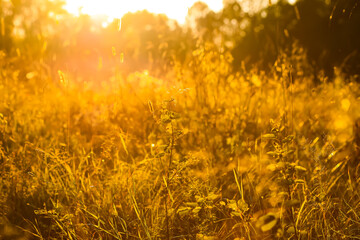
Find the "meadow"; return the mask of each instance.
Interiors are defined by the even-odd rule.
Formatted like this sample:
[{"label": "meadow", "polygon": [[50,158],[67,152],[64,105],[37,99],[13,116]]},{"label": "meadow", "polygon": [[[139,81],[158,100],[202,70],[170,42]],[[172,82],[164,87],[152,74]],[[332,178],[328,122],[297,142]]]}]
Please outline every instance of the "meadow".
[{"label": "meadow", "polygon": [[[259,64],[243,61],[235,68],[234,51],[204,38],[196,41],[176,28],[171,31],[163,26],[163,17],[152,17],[147,11],[141,15],[164,27],[141,30],[142,22],[132,28],[128,27],[136,15],[129,15],[125,18],[121,32],[116,22],[96,35],[90,27],[87,17],[76,19],[84,28],[78,28],[65,22],[57,23],[42,19],[56,30],[55,35],[37,34],[37,24],[28,27],[24,38],[15,37],[4,40],[11,26],[7,25],[8,18],[0,17],[2,29],[0,47],[0,239],[28,240],[33,239],[148,239],[242,240],[250,239],[360,239],[359,157],[360,153],[360,90],[359,75],[348,73],[345,63],[331,68],[332,74],[314,66],[308,58],[311,53],[294,40],[288,51],[279,51],[274,62],[264,68]],[[116,34],[129,38],[115,38]]]},{"label": "meadow", "polygon": [[73,83],[71,78],[60,70],[57,80],[40,87],[34,75],[25,81],[20,79],[18,71],[2,66],[1,85],[1,179],[2,239],[343,239],[358,238],[360,231],[359,167],[358,156],[359,127],[355,122],[359,115],[359,84],[345,79],[339,72],[334,81],[317,84],[305,77],[294,80],[290,60],[279,60],[271,75],[256,70],[231,73],[229,65],[231,58],[213,49],[203,48],[194,53],[194,67],[198,72],[180,70],[170,79],[154,78],[147,72],[136,72],[123,79],[119,78],[95,90],[89,85]]}]

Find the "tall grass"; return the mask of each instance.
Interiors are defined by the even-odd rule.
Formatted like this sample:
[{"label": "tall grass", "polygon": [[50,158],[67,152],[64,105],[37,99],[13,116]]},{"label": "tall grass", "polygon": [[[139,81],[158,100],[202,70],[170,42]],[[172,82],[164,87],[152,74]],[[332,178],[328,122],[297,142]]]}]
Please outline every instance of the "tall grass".
[{"label": "tall grass", "polygon": [[345,80],[339,72],[335,81],[314,85],[308,77],[292,77],[300,70],[293,67],[289,59],[280,58],[271,75],[255,69],[233,73],[231,69],[231,55],[220,52],[213,46],[207,45],[194,52],[190,68],[182,66],[174,70],[175,76],[159,79],[146,72],[133,73],[125,79],[118,78],[103,89],[96,90],[71,84],[64,89],[57,81],[49,82],[42,91],[38,80],[25,81],[16,74],[16,69],[3,68],[0,80],[0,93],[2,97],[0,108],[1,209],[0,236],[4,239],[314,239],[357,239],[360,233],[360,219],[358,143],[354,138],[353,122],[359,117],[359,84]]}]

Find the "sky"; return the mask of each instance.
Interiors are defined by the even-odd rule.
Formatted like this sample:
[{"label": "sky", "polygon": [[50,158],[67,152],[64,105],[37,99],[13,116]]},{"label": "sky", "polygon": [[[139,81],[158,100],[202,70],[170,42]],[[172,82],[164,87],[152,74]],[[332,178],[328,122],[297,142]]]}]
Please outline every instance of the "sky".
[{"label": "sky", "polygon": [[[166,14],[169,18],[177,20],[181,24],[185,23],[185,18],[187,14],[188,10],[197,0],[67,0],[65,8],[68,11],[76,15],[79,13],[79,8],[81,8],[81,13],[92,15],[105,15],[109,16],[109,22],[114,18],[121,18],[125,13],[130,12],[134,12],[145,9],[153,13],[162,13]],[[217,11],[221,10],[223,6],[222,0],[201,0],[208,5],[211,10]]]}]

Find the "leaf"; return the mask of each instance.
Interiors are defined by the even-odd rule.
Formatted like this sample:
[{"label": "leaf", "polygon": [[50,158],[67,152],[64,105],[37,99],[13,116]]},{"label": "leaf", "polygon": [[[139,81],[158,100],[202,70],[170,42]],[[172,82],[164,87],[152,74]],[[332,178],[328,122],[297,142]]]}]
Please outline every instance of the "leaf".
[{"label": "leaf", "polygon": [[277,194],[278,196],[287,197],[289,196],[289,193],[282,191],[284,192],[280,192]]},{"label": "leaf", "polygon": [[154,110],[152,102],[149,100],[148,103],[149,109],[152,114],[154,113]]},{"label": "leaf", "polygon": [[233,216],[241,217],[241,213],[236,211],[234,211],[229,214]]},{"label": "leaf", "polygon": [[242,226],[242,224],[240,223],[236,223],[232,228],[232,230],[235,230],[236,228],[240,229]]},{"label": "leaf", "polygon": [[294,150],[292,149],[290,150],[286,152],[285,151],[285,156],[290,155],[288,154],[294,153]]},{"label": "leaf", "polygon": [[69,165],[65,163],[63,163],[64,167],[68,173],[71,180],[72,181],[74,181],[74,178],[73,173]]},{"label": "leaf", "polygon": [[124,149],[127,155],[129,154],[127,149],[125,141],[121,133],[120,135],[120,139]]},{"label": "leaf", "polygon": [[294,136],[292,135],[287,136],[285,139],[282,140],[283,143],[287,143],[292,141],[294,138]]},{"label": "leaf", "polygon": [[201,203],[205,201],[205,199],[200,196],[196,195],[195,198],[197,202]]},{"label": "leaf", "polygon": [[292,226],[287,229],[287,233],[291,234],[295,233],[295,228]]},{"label": "leaf", "polygon": [[316,137],[312,142],[310,146],[310,148],[313,148],[318,141],[319,139],[319,137]]},{"label": "leaf", "polygon": [[171,119],[169,115],[167,114],[162,114],[161,117],[161,122],[165,124],[168,123],[172,122],[171,121]]},{"label": "leaf", "polygon": [[307,169],[301,166],[295,166],[295,168],[296,170],[306,172],[307,170]]},{"label": "leaf", "polygon": [[275,171],[277,168],[277,164],[269,164],[266,168],[271,171]]},{"label": "leaf", "polygon": [[186,202],[185,205],[191,207],[197,207],[197,203],[195,202]]},{"label": "leaf", "polygon": [[266,154],[270,155],[274,156],[279,155],[279,154],[273,151],[266,152],[268,153]]},{"label": "leaf", "polygon": [[261,225],[261,230],[264,232],[271,230],[277,223],[277,219],[275,219],[266,224],[262,226]]},{"label": "leaf", "polygon": [[177,212],[180,216],[188,214],[192,209],[189,207],[180,207]]},{"label": "leaf", "polygon": [[269,213],[259,218],[256,224],[256,226],[260,228],[263,232],[269,231],[275,227],[278,222],[279,217],[278,216],[277,214],[273,213]]},{"label": "leaf", "polygon": [[202,208],[198,206],[196,207],[191,211],[196,214],[199,212],[200,212],[200,211]]},{"label": "leaf", "polygon": [[244,212],[248,211],[249,209],[248,204],[244,201],[246,200],[240,199],[238,202],[238,206],[241,211]]},{"label": "leaf", "polygon": [[300,179],[295,179],[295,183],[303,184],[306,182],[304,180]]},{"label": "leaf", "polygon": [[220,195],[212,193],[210,193],[206,198],[211,201],[214,201],[220,198]]},{"label": "leaf", "polygon": [[277,137],[273,134],[265,134],[261,136],[263,137],[261,138],[270,139],[274,139]]},{"label": "leaf", "polygon": [[336,166],[332,168],[331,173],[332,173],[338,168],[342,165],[343,162],[339,162]]},{"label": "leaf", "polygon": [[232,209],[234,211],[238,211],[238,207],[236,201],[234,200],[230,200],[228,204],[227,203],[228,208]]}]

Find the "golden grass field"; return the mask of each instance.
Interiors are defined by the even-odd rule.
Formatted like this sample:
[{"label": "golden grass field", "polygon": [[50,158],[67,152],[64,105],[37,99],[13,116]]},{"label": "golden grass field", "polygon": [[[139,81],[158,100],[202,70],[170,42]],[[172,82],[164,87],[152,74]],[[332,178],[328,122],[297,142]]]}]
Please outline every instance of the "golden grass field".
[{"label": "golden grass field", "polygon": [[286,59],[279,60],[272,71],[266,73],[255,68],[234,73],[230,68],[231,57],[212,49],[200,48],[193,53],[192,68],[175,67],[173,72],[159,79],[147,71],[134,72],[125,78],[118,75],[102,83],[78,82],[62,69],[56,78],[46,77],[45,72],[23,73],[20,66],[1,65],[0,84],[0,162],[1,166],[0,199],[0,239],[194,239],[198,240],[229,239],[360,239],[359,144],[360,91],[359,84],[337,71],[333,81],[319,75],[321,82],[316,84]]}]

